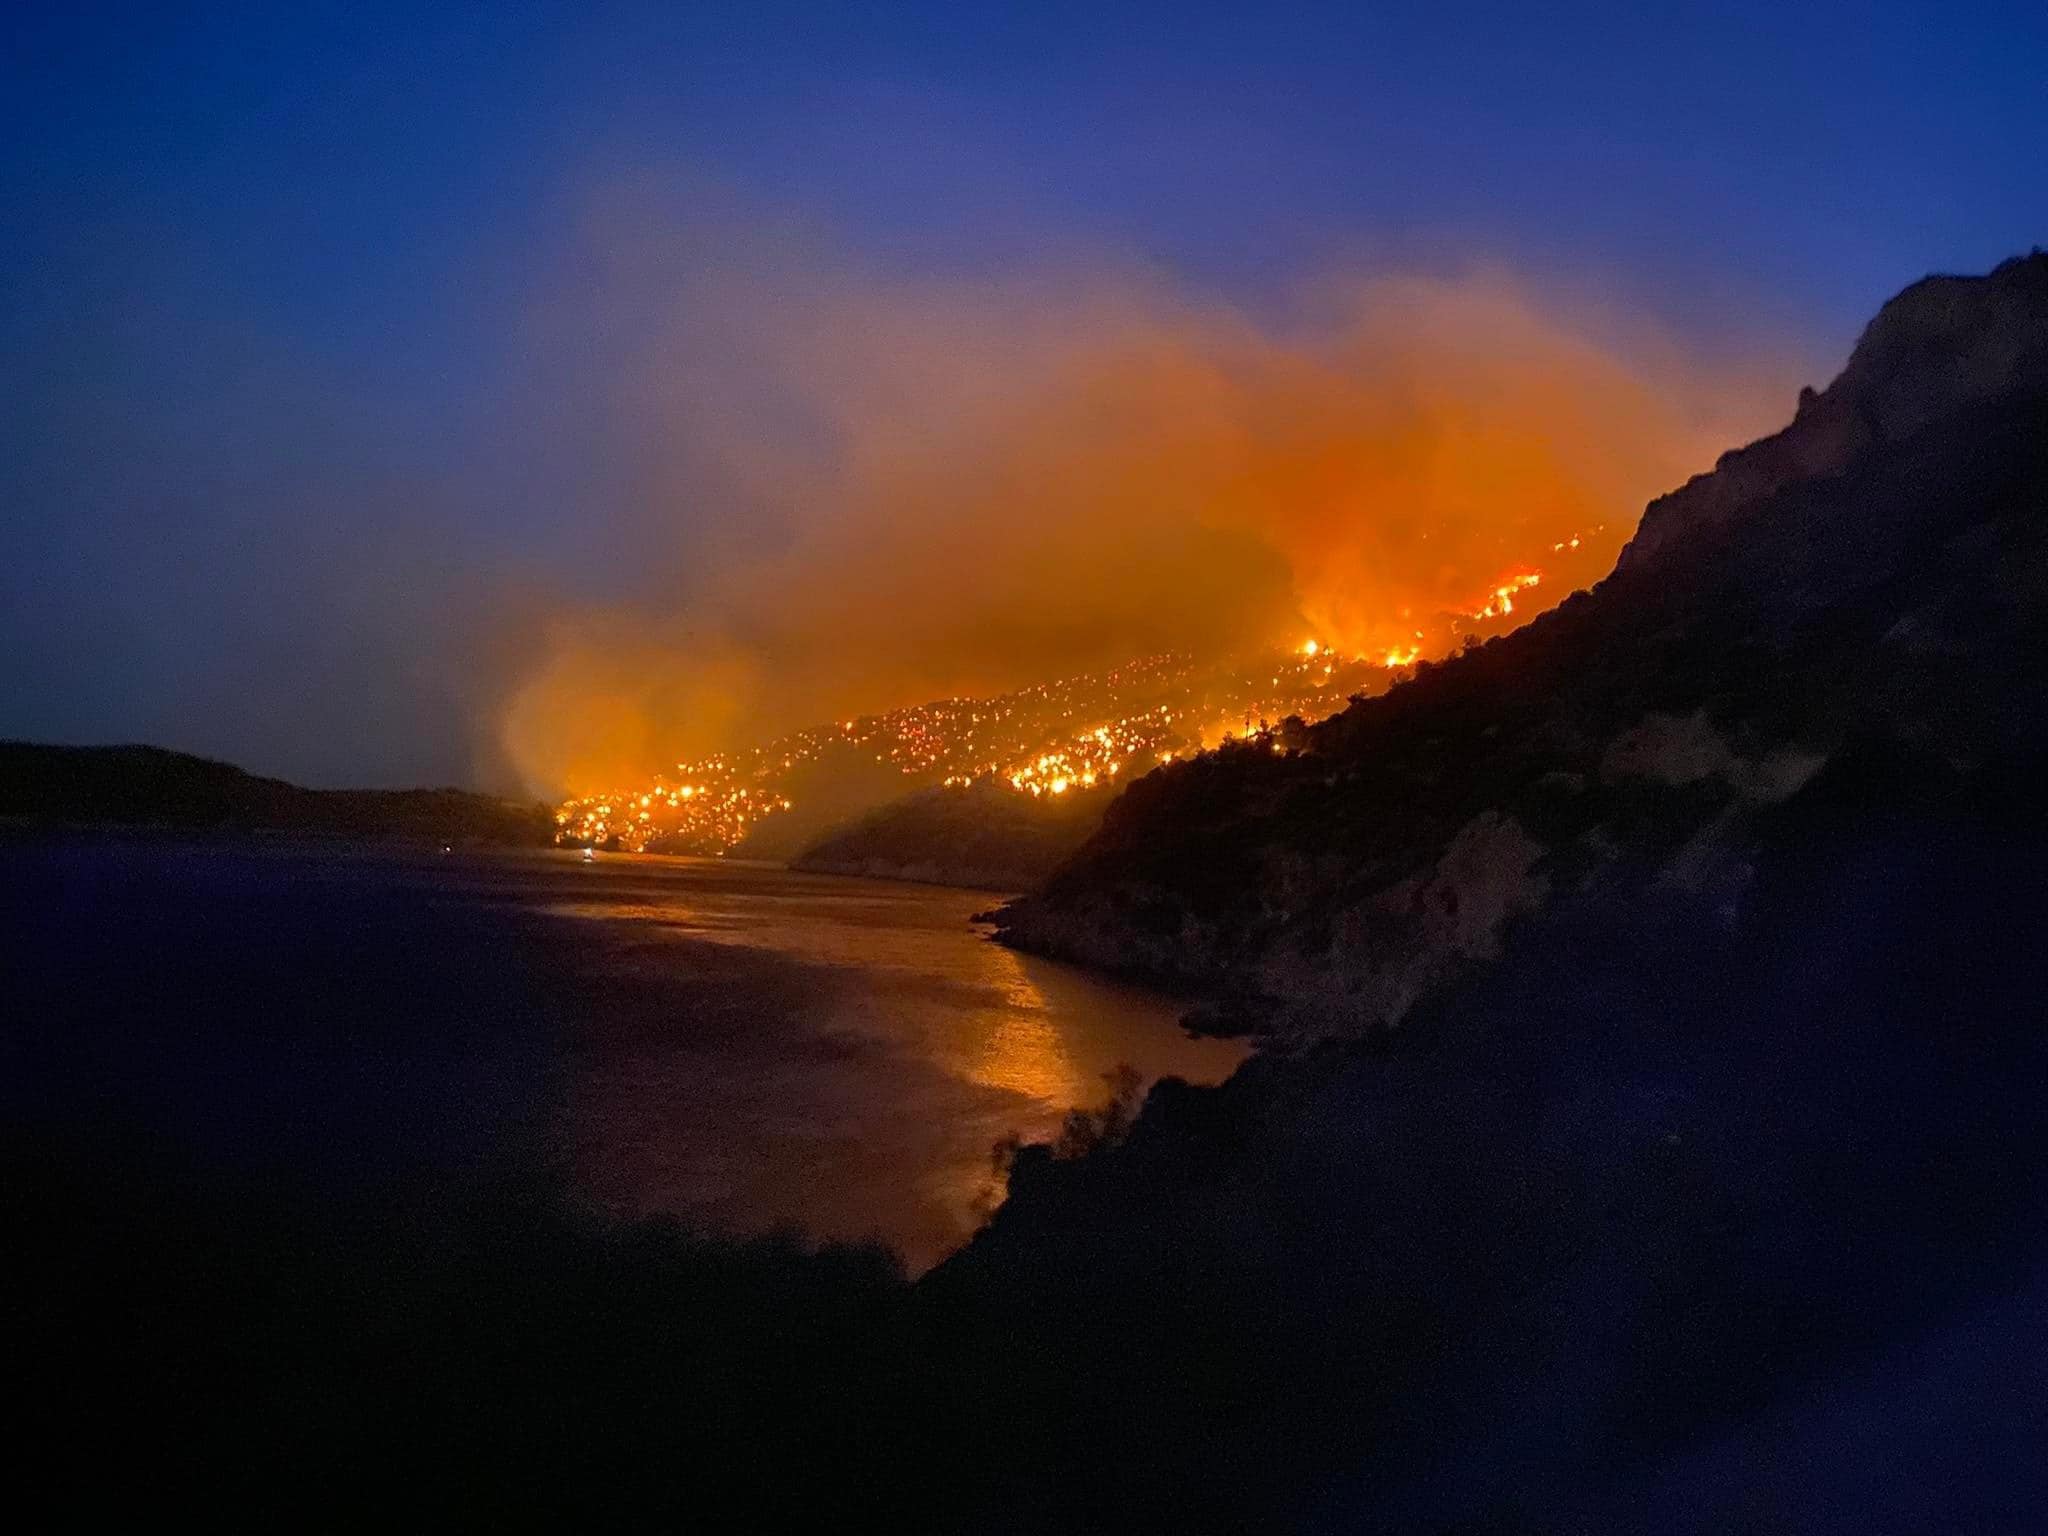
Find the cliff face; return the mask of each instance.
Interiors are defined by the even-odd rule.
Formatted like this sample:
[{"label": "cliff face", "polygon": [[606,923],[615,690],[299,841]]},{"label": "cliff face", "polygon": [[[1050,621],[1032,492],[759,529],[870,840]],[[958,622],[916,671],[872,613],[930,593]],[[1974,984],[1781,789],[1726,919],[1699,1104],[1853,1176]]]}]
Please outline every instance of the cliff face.
[{"label": "cliff face", "polygon": [[1211,1023],[1303,1037],[1350,1033],[1397,1021],[1452,978],[1486,967],[1512,926],[1575,895],[1684,892],[1708,922],[1740,924],[1760,851],[1878,780],[1911,782],[1913,795],[1997,797],[2043,759],[2037,669],[2048,656],[2048,255],[2036,253],[1979,278],[1929,278],[1885,305],[1827,390],[1803,392],[1794,422],[1651,505],[1612,577],[1514,634],[1447,662],[1319,727],[1299,754],[1240,749],[1165,768],[1129,787],[1094,838],[1042,890],[1003,912],[1000,937],[1019,947],[1194,986],[1214,995]]},{"label": "cliff face", "polygon": [[1802,390],[1795,419],[1784,431],[1722,456],[1713,471],[1650,503],[1617,569],[1638,570],[1657,564],[1706,529],[1740,519],[1746,510],[1791,484],[1843,474],[1861,457],[1884,444],[1896,444],[1970,406],[2037,385],[2048,370],[2048,340],[2041,317],[2048,311],[2048,257],[2014,258],[1983,278],[1934,276],[1913,285],[1891,300],[1865,330],[1841,375],[1823,392]]}]

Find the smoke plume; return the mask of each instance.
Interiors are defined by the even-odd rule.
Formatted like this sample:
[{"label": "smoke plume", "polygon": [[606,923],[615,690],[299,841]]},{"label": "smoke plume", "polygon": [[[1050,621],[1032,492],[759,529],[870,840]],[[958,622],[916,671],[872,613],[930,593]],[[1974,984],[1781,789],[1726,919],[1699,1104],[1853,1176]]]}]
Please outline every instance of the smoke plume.
[{"label": "smoke plume", "polygon": [[[616,367],[599,392],[638,517],[619,554],[637,565],[631,602],[551,601],[496,719],[501,750],[534,789],[584,791],[802,724],[946,695],[995,691],[1167,649],[1217,653],[1315,638],[1351,654],[1444,650],[1463,632],[1500,629],[1604,575],[1645,501],[1783,415],[1792,372],[1767,361],[1738,369],[1693,364],[1651,326],[1552,298],[1500,271],[1329,280],[1284,316],[1253,315],[1133,266],[1072,267],[999,280],[913,280],[852,271],[791,232],[651,239],[613,227],[586,278],[597,299],[547,316],[552,337],[601,335]],[[1510,583],[1514,614],[1482,613]]]}]

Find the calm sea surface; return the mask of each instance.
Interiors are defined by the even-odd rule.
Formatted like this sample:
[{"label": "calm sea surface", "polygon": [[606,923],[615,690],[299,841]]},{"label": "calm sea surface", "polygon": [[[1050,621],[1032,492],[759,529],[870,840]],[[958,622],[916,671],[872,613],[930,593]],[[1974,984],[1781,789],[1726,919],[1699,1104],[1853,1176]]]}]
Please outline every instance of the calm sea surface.
[{"label": "calm sea surface", "polygon": [[965,1239],[994,1190],[989,1151],[1002,1136],[1049,1137],[1069,1107],[1100,1102],[1112,1067],[1213,1082],[1241,1059],[1234,1044],[1186,1040],[1170,1002],[992,945],[968,922],[993,896],[700,860],[556,854],[381,854],[276,846],[86,840],[0,846],[0,1102],[11,1130],[108,1139],[197,1168],[342,1197],[417,1192],[530,1166],[615,1213],[673,1212],[703,1226],[742,1232],[792,1225],[818,1237],[884,1237],[920,1269]]}]

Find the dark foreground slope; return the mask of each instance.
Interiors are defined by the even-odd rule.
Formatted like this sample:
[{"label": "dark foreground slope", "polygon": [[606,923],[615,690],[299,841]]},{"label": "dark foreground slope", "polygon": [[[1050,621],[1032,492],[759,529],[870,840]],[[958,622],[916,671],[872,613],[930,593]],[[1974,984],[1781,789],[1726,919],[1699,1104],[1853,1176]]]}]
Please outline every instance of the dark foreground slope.
[{"label": "dark foreground slope", "polygon": [[1302,754],[1222,753],[1159,770],[1126,790],[1095,839],[1035,897],[1012,905],[1000,922],[1007,943],[1211,989],[1238,1020],[1299,1036],[1355,1031],[1401,1018],[1421,997],[1496,954],[1509,923],[1575,892],[1682,885],[1723,921],[1740,918],[1758,820],[1847,753],[1878,763],[1933,763],[1958,776],[2018,774],[2039,754],[2048,724],[2039,695],[2048,541],[2041,497],[2048,451],[2048,256],[2036,254],[1979,279],[1931,278],[1887,304],[1829,390],[1803,396],[1795,423],[1652,506],[1613,577],[1528,626],[1323,724]]},{"label": "dark foreground slope", "polygon": [[1877,813],[1864,783],[1823,789],[1835,812],[1763,860],[1752,930],[1728,934],[1685,898],[1624,906],[1576,897],[1508,939],[1500,967],[1377,1042],[1257,1062],[1220,1090],[1159,1090],[1123,1145],[1085,1161],[1027,1157],[988,1233],[921,1287],[923,1381],[988,1383],[1001,1405],[950,1405],[985,1437],[962,1459],[984,1470],[986,1502],[1021,1512],[1006,1530],[1056,1527],[1078,1487],[1132,1521],[1163,1513],[1207,1529],[1807,1531],[2025,1530],[2048,1486],[2040,1381],[2048,1359],[2048,1159],[2036,1127],[2048,1067],[2027,936],[2044,917],[2039,818],[1966,823],[1941,794]]},{"label": "dark foreground slope", "polygon": [[555,827],[547,809],[450,788],[395,790],[311,790],[203,758],[147,746],[74,747],[0,741],[0,818],[36,825],[136,825],[222,832],[267,832],[366,840],[549,845]]}]

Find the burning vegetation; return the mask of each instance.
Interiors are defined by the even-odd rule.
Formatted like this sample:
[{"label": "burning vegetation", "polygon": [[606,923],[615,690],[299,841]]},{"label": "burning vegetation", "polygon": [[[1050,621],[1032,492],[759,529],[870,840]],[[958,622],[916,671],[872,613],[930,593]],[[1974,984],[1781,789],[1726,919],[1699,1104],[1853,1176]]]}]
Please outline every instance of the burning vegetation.
[{"label": "burning vegetation", "polygon": [[1106,672],[1076,676],[988,698],[943,700],[796,731],[752,749],[683,763],[636,788],[570,799],[556,813],[560,842],[637,850],[720,855],[740,845],[760,822],[792,809],[802,781],[863,760],[895,770],[907,789],[936,785],[958,789],[989,780],[1038,797],[1103,786],[1234,735],[1248,735],[1291,716],[1317,720],[1342,708],[1353,695],[1383,690],[1391,674],[1386,660],[1343,656],[1312,640],[1297,649],[1204,668],[1186,654],[1155,655]]},{"label": "burning vegetation", "polygon": [[[1641,505],[1731,438],[1764,427],[1799,375],[1774,363],[1699,364],[1652,326],[1490,273],[1342,279],[1258,315],[1119,269],[931,283],[845,269],[830,250],[767,264],[746,242],[710,279],[701,250],[641,274],[650,313],[675,316],[615,367],[619,484],[632,487],[632,515],[593,522],[581,547],[631,583],[576,576],[582,595],[539,593],[510,620],[489,739],[511,775],[566,806],[565,834],[633,842],[668,815],[676,845],[715,851],[779,816],[782,836],[826,810],[814,766],[823,750],[908,788],[991,774],[1046,793],[1215,739],[1223,726],[1341,707],[1348,692],[1296,688],[1304,659],[1361,667],[1351,690],[1515,624],[1609,571]],[[1186,671],[1186,694],[1146,695],[1146,671],[1171,654]],[[1274,658],[1314,637],[1318,657]],[[1070,715],[1051,695],[1080,689]]]},{"label": "burning vegetation", "polygon": [[[1417,628],[1413,644],[1392,646],[1375,655],[1352,655],[1313,637],[1292,650],[1259,652],[1223,665],[1205,665],[1186,653],[1167,653],[986,698],[951,698],[801,729],[746,750],[684,761],[640,784],[567,799],[556,811],[558,843],[633,851],[720,855],[740,847],[764,822],[793,810],[806,788],[857,766],[877,766],[901,776],[903,790],[993,784],[1038,798],[1094,789],[1234,738],[1247,738],[1293,719],[1311,723],[1335,714],[1353,698],[1382,691],[1422,658],[1432,635]],[[1468,635],[1515,612],[1517,596],[1542,584],[1542,572],[1526,569],[1499,582],[1468,612],[1449,616],[1443,628]]]}]

